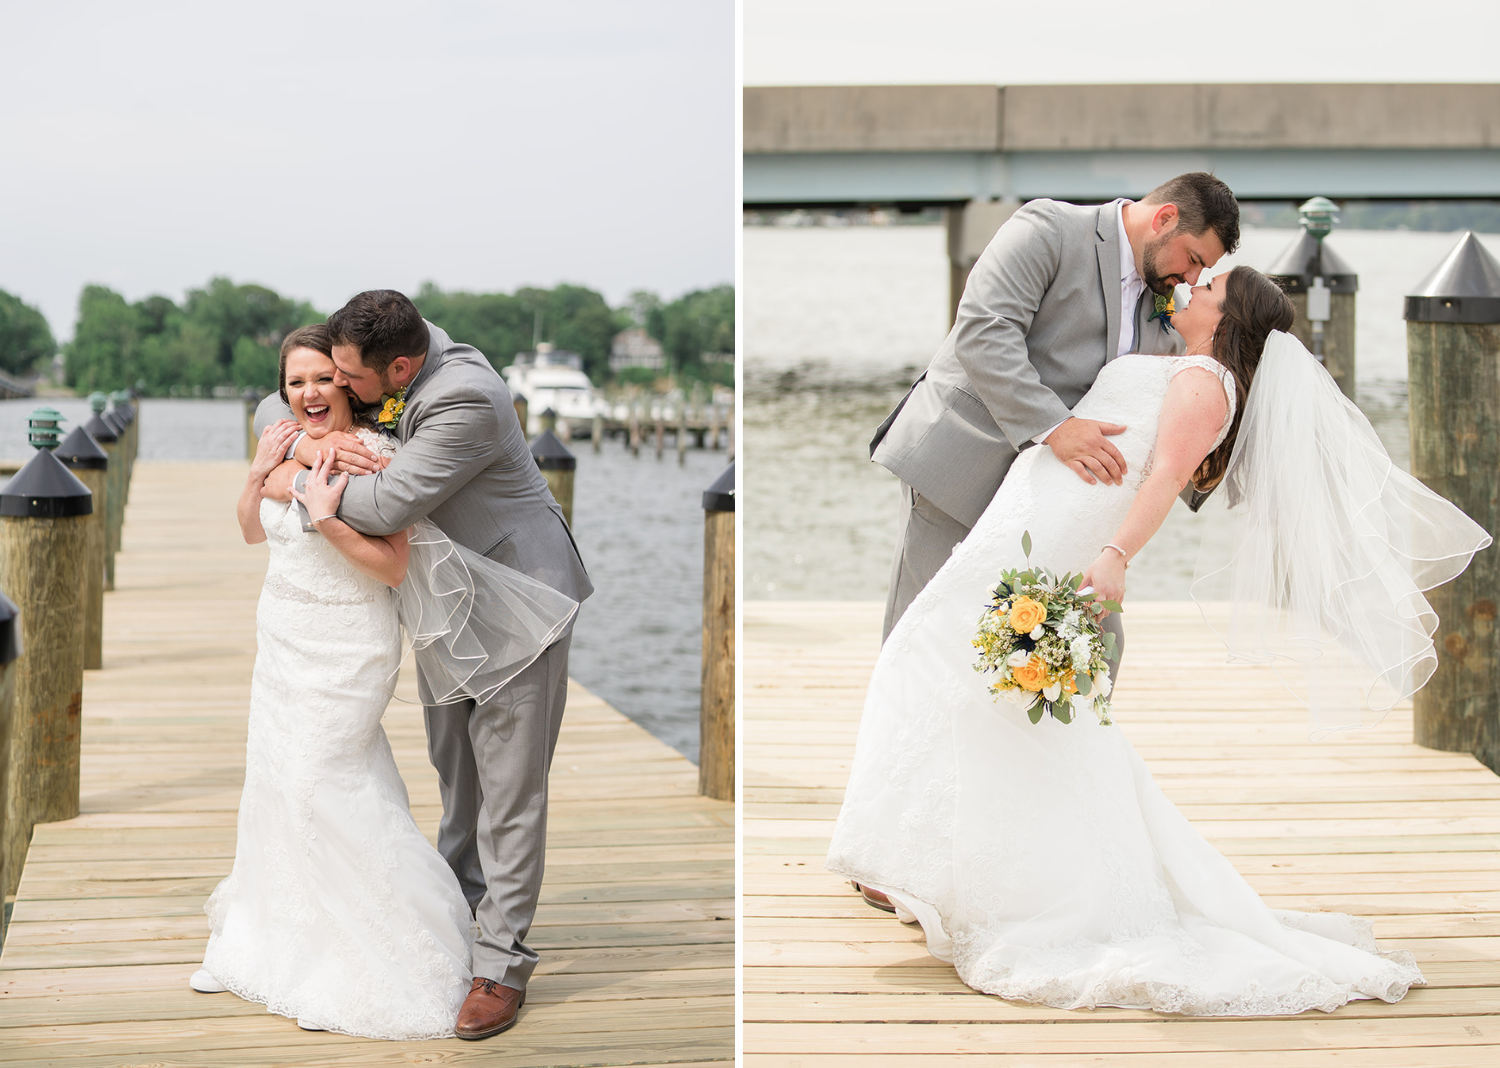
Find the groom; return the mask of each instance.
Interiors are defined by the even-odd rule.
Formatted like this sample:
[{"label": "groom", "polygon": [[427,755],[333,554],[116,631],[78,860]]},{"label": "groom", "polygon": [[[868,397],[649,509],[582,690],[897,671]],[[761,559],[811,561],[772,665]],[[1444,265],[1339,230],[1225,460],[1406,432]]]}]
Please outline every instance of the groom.
[{"label": "groom", "polygon": [[[507,387],[482,354],[426,322],[404,294],[384,289],[358,294],[328,320],[338,384],[367,405],[395,396],[404,402],[394,429],[403,446],[384,470],[349,480],[337,514],[356,530],[373,535],[391,534],[427,517],[455,542],[539,580],[580,602],[593,590],[563,516],[532,457]],[[525,942],[536,907],[543,873],[549,770],[565,705],[569,632],[488,701],[433,704],[420,650],[416,659],[431,761],[439,773],[443,809],[438,848],[453,869],[481,928],[473,953],[473,984],[457,1020],[459,1038],[481,1039],[512,1027],[538,956]],[[373,459],[352,436],[334,434],[320,444],[337,448],[342,467],[355,473],[374,468]],[[274,393],[260,403],[254,431],[291,414]],[[291,449],[300,465],[310,466],[318,449],[303,437]],[[268,480],[266,495],[288,500],[286,463],[279,485]]]},{"label": "groom", "polygon": [[[1183,352],[1183,342],[1156,307],[1179,283],[1196,284],[1201,272],[1239,245],[1239,208],[1228,186],[1208,173],[1183,174],[1154,189],[1138,203],[1122,199],[1093,207],[1040,199],[1027,202],[1001,227],[973,268],[960,301],[955,325],[921,377],[876,431],[870,456],[903,481],[903,521],[886,606],[884,637],[982,515],[1020,449],[1043,443],[1087,482],[1122,483],[1124,459],[1107,437],[1127,428],[1070,415],[1107,361],[1129,352],[1171,354]],[[1122,643],[1117,615],[1105,622]]]}]

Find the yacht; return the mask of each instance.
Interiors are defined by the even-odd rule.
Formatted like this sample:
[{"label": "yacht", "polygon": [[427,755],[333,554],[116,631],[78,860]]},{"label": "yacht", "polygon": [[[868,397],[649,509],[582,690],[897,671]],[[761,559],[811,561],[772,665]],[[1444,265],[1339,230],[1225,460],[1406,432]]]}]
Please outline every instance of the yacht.
[{"label": "yacht", "polygon": [[542,431],[541,413],[551,407],[559,421],[568,420],[572,437],[589,437],[594,414],[608,414],[607,404],[596,395],[591,382],[582,369],[582,358],[578,354],[556,349],[548,342],[537,343],[535,351],[518,353],[512,364],[500,372],[512,393],[526,398],[528,415],[527,436],[534,436]]}]

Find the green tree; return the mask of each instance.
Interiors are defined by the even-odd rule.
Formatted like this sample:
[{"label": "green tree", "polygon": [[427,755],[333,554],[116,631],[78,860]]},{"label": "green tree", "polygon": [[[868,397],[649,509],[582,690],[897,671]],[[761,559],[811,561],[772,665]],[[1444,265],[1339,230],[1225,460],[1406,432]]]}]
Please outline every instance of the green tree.
[{"label": "green tree", "polygon": [[56,354],[57,346],[47,321],[40,311],[7,292],[0,290],[0,371],[14,375],[25,375],[32,371],[41,361],[50,359]]},{"label": "green tree", "polygon": [[[702,358],[705,353],[735,353],[734,286],[726,284],[709,289],[692,291],[669,303],[648,306],[646,330],[661,342],[673,368],[688,378],[722,377],[722,372],[712,374]],[[732,382],[732,367],[728,378]]]},{"label": "green tree", "polygon": [[73,339],[65,349],[65,380],[67,385],[82,393],[98,390],[108,391],[127,387],[136,381],[131,371],[138,370],[137,359],[139,340],[137,312],[116,291],[100,285],[87,285],[80,295],[78,319]]},{"label": "green tree", "polygon": [[[243,337],[263,348],[277,348],[285,334],[298,327],[323,318],[308,304],[284,298],[269,288],[255,284],[236,285],[226,277],[214,277],[204,289],[189,290],[184,308],[186,320],[200,326],[214,338],[214,358],[222,369],[224,380],[239,385],[262,385],[266,383],[237,379],[235,369],[236,348]],[[247,373],[259,365],[254,361],[242,365]]]}]

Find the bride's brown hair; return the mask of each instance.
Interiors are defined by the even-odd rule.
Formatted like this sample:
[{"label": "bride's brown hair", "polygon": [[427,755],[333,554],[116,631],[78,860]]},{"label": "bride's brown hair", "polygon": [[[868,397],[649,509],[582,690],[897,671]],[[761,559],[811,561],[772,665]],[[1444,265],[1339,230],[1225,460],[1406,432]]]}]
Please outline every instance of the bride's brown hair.
[{"label": "bride's brown hair", "polygon": [[298,348],[307,348],[321,353],[331,359],[332,342],[330,333],[326,324],[312,324],[292,330],[282,340],[279,357],[279,393],[284,403],[289,403],[286,385],[286,365],[289,354]]},{"label": "bride's brown hair", "polygon": [[1236,388],[1235,412],[1226,439],[1204,459],[1193,479],[1196,488],[1206,491],[1216,486],[1223,477],[1236,440],[1245,403],[1269,333],[1274,330],[1289,331],[1295,317],[1295,309],[1287,295],[1266,276],[1248,266],[1238,266],[1226,274],[1221,317],[1211,341],[1211,356],[1233,374]]}]

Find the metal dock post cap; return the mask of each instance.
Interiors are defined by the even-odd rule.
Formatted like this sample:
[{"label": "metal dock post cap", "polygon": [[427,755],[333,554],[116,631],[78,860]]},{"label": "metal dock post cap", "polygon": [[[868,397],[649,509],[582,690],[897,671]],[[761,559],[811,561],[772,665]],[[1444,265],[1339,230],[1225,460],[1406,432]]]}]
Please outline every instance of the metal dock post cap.
[{"label": "metal dock post cap", "polygon": [[114,432],[117,438],[122,437],[126,429],[125,423],[119,412],[113,408],[98,414],[96,418],[110,427]]},{"label": "metal dock post cap", "polygon": [[1355,293],[1358,289],[1358,277],[1354,269],[1333,250],[1308,231],[1304,229],[1264,273],[1291,295],[1305,293],[1319,275],[1331,293]]},{"label": "metal dock post cap", "polygon": [[71,469],[101,470],[108,468],[109,456],[88,433],[84,427],[77,427],[66,436],[54,449],[54,453],[65,466]]},{"label": "metal dock post cap", "polygon": [[542,471],[572,471],[576,469],[577,463],[576,458],[550,429],[545,429],[529,444],[530,452]]},{"label": "metal dock post cap", "polygon": [[0,590],[0,665],[8,664],[19,658],[23,652],[22,633],[18,607]]},{"label": "metal dock post cap", "polygon": [[96,442],[107,443],[115,443],[118,439],[118,431],[105,420],[97,409],[95,413],[83,427]]},{"label": "metal dock post cap", "polygon": [[1457,244],[1436,268],[1419,283],[1405,301],[1404,319],[1410,322],[1435,322],[1489,324],[1500,323],[1500,263],[1471,231],[1465,231]]},{"label": "metal dock post cap", "polygon": [[69,471],[47,447],[40,449],[0,490],[0,516],[52,518],[83,516],[93,514],[93,499],[90,489]]},{"label": "metal dock post cap", "polygon": [[728,512],[735,512],[735,465],[732,461],[728,466],[702,494],[702,507],[705,511]]}]

